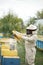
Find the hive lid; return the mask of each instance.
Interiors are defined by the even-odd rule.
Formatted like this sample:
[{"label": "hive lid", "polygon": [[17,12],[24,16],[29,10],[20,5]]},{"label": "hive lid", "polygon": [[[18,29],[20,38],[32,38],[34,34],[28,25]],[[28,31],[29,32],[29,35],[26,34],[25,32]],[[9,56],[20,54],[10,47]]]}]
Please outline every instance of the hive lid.
[{"label": "hive lid", "polygon": [[21,58],[18,56],[2,56],[5,58]]}]

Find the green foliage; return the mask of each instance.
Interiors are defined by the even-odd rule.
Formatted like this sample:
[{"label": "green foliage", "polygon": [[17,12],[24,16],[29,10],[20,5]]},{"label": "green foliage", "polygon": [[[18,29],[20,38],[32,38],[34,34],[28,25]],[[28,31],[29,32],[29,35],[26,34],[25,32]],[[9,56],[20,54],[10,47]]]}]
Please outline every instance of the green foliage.
[{"label": "green foliage", "polygon": [[24,25],[23,24],[23,20],[22,19],[17,17],[16,15],[14,16],[13,14],[9,13],[7,15],[0,19],[0,32],[8,33],[12,33],[12,29],[13,30],[21,31],[22,30]]},{"label": "green foliage", "polygon": [[38,27],[39,31],[38,29],[38,33],[39,35],[43,35],[43,25],[41,24],[39,24]]},{"label": "green foliage", "polygon": [[37,18],[33,17],[30,17],[29,22],[28,20],[27,26],[31,25],[29,24],[33,24],[37,21],[34,20]]},{"label": "green foliage", "polygon": [[43,19],[43,10],[39,11],[38,10],[36,14],[37,18],[38,19]]},{"label": "green foliage", "polygon": [[[39,19],[43,19],[43,10],[39,11],[38,10],[36,15],[38,20]],[[43,35],[43,24],[41,25],[40,23],[38,26],[39,31],[38,29],[38,34],[39,34]]]}]

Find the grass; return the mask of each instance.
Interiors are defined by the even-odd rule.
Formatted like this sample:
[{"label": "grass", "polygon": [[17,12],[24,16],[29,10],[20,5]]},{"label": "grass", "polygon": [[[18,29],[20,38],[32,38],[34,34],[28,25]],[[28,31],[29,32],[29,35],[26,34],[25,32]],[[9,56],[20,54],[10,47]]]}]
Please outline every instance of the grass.
[{"label": "grass", "polygon": [[20,44],[19,42],[17,46],[19,47],[17,47],[18,51],[18,54],[20,58],[21,62],[20,61],[21,65],[25,65],[25,47],[23,43],[22,45],[22,41]]},{"label": "grass", "polygon": [[37,49],[36,54],[35,65],[43,65],[43,51],[41,51]]},{"label": "grass", "polygon": [[[17,46],[18,50],[18,53],[21,60],[20,64],[21,63],[20,65],[25,65],[25,45],[21,42],[22,43],[18,43],[18,48]],[[35,65],[43,65],[43,51],[41,51],[36,48],[37,51],[36,52]]]}]

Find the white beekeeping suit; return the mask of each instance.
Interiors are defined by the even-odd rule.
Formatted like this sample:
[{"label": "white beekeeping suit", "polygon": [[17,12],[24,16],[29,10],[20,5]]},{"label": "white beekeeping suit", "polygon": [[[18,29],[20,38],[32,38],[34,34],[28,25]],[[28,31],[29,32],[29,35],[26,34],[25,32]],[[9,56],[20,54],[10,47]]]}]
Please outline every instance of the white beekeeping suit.
[{"label": "white beekeeping suit", "polygon": [[23,36],[22,35],[22,39],[26,40],[25,41],[25,50],[26,52],[25,59],[29,65],[35,65],[34,62],[35,61],[36,49],[35,49],[37,37],[36,32],[37,27],[31,24],[28,28],[27,26],[26,32],[27,30],[27,35]]}]

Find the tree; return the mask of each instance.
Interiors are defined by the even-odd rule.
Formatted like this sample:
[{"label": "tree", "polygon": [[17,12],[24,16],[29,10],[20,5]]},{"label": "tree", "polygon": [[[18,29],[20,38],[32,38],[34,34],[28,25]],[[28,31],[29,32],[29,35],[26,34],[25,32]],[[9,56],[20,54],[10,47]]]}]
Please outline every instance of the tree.
[{"label": "tree", "polygon": [[38,19],[43,19],[43,10],[39,11],[38,10],[36,14],[37,18]]},{"label": "tree", "polygon": [[43,35],[43,24],[39,24],[38,27],[39,31],[38,29],[38,34]]},{"label": "tree", "polygon": [[35,22],[36,18],[34,17],[30,17],[30,19],[28,21],[27,26],[31,25],[29,24],[34,24],[36,21]]},{"label": "tree", "polygon": [[12,33],[12,29],[13,30],[21,31],[22,29],[22,25],[20,24],[23,24],[23,20],[20,18],[17,17],[19,16],[14,16],[13,14],[9,13],[7,15],[0,19],[0,26],[1,24],[0,28],[0,32],[8,33]]}]

